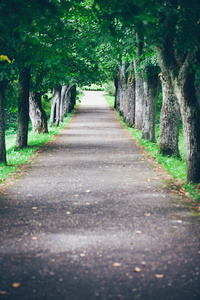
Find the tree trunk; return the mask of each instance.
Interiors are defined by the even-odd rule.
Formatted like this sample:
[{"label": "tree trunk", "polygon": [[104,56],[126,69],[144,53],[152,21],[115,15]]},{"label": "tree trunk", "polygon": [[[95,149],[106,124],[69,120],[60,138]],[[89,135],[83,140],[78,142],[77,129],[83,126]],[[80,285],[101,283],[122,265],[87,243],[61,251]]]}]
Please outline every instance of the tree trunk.
[{"label": "tree trunk", "polygon": [[60,108],[60,122],[63,122],[64,114],[65,116],[65,102],[64,104],[65,98],[65,94],[67,90],[68,86],[67,87],[66,85],[62,87],[61,91],[61,95]]},{"label": "tree trunk", "polygon": [[159,92],[160,88],[160,83],[158,75],[156,72],[155,67],[151,67],[150,70],[151,70],[149,75],[146,75],[146,77],[144,80],[144,106],[143,119],[142,138],[154,142],[156,142],[155,133],[155,126],[156,110],[156,106]]},{"label": "tree trunk", "polygon": [[174,53],[170,52],[169,48],[165,47],[161,48],[157,47],[156,50],[158,55],[161,68],[163,73],[171,83],[175,94],[179,103],[180,107],[183,124],[184,137],[186,158],[187,174],[187,182],[199,183],[200,179],[200,114],[200,110],[198,102],[195,93],[194,81],[195,79],[195,72],[192,67],[192,63],[194,59],[194,52],[188,52],[181,66],[176,61]]},{"label": "tree trunk", "polygon": [[[187,169],[187,183],[191,182],[198,183],[200,180],[200,111],[198,101],[196,97],[195,90],[195,71],[191,71],[186,74],[186,73],[178,78],[176,78],[174,86],[176,95],[180,105],[181,114],[182,116],[184,137],[185,149]],[[181,80],[181,82],[178,81]]]},{"label": "tree trunk", "polygon": [[60,109],[61,93],[61,86],[56,86],[53,90],[53,94],[51,102],[51,109],[50,122],[50,126],[52,126],[55,121],[55,126],[59,126],[60,118]]},{"label": "tree trunk", "polygon": [[137,68],[141,61],[141,57],[144,44],[143,40],[144,39],[138,36],[137,37],[138,41],[137,54],[137,60],[138,61],[134,60],[134,67],[136,76],[135,91],[135,128],[140,129],[142,129],[143,125],[143,116],[144,98],[144,91],[143,74],[140,73],[142,72],[137,72]]},{"label": "tree trunk", "polygon": [[114,108],[118,111],[119,111],[120,103],[120,85],[119,87],[120,83],[120,75],[119,70],[115,78],[115,101]]},{"label": "tree trunk", "polygon": [[178,147],[179,133],[180,117],[180,110],[178,102],[173,90],[173,88],[162,74],[160,78],[161,79],[162,87],[162,95],[163,99],[161,112],[160,119],[160,134],[159,149],[159,153],[164,154],[162,155],[175,156],[180,157],[180,155]]},{"label": "tree trunk", "polygon": [[73,85],[70,90],[71,94],[71,104],[72,110],[73,110],[76,104],[76,85]]},{"label": "tree trunk", "polygon": [[126,114],[125,122],[126,122],[128,126],[132,127],[135,122],[135,80],[133,72],[131,71],[129,75],[128,81],[127,96],[127,100],[126,98],[127,103],[126,110],[127,111]]},{"label": "tree trunk", "polygon": [[23,69],[19,71],[19,83],[18,104],[18,126],[16,142],[15,147],[17,149],[21,149],[27,146],[28,138],[28,134],[29,114],[29,94],[30,74],[30,70],[26,68]]},{"label": "tree trunk", "polygon": [[47,118],[46,113],[43,108],[42,105],[41,98],[41,94],[36,92],[33,92],[33,91],[29,93],[29,114],[31,119],[33,131],[35,133],[48,133]]},{"label": "tree trunk", "polygon": [[6,165],[6,154],[5,137],[5,124],[4,109],[5,97],[5,93],[7,82],[6,80],[2,80],[4,81],[0,81],[0,163],[5,163]]},{"label": "tree trunk", "polygon": [[120,77],[119,84],[119,101],[120,99],[119,104],[120,104],[119,107],[119,112],[121,116],[124,116],[124,105],[125,97],[126,85],[126,81],[125,66],[125,62],[122,62],[122,66],[120,67],[119,76]]},{"label": "tree trunk", "polygon": [[71,110],[71,104],[70,93],[70,89],[73,87],[69,85],[67,88],[66,93],[65,91],[64,102],[64,116],[66,117],[68,112],[72,111]]}]

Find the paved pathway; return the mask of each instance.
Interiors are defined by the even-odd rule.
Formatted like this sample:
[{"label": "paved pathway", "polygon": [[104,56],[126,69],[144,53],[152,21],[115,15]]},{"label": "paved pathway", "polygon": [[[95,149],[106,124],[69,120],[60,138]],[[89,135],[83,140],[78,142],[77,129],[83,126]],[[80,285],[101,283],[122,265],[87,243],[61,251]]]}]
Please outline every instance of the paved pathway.
[{"label": "paved pathway", "polygon": [[30,168],[0,198],[0,299],[18,300],[29,300],[33,299],[44,300],[50,299],[65,300],[121,299],[132,300],[136,299],[153,300],[189,300],[200,299],[200,225],[197,217],[193,216],[183,205],[181,200],[167,194],[163,187],[163,182],[150,164],[144,160],[143,154],[138,150],[133,141],[120,124],[114,112],[108,106],[101,92],[87,92],[79,108],[69,125],[56,140],[38,157]]}]

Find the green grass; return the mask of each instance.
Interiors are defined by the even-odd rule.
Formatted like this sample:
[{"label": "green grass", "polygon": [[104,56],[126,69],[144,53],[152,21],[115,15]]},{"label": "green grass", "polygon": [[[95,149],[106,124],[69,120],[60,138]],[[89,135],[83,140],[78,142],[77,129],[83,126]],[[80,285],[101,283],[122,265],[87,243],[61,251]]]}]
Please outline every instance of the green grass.
[{"label": "green grass", "polygon": [[113,108],[114,108],[114,105],[115,97],[111,95],[107,94],[105,95],[106,97],[106,99],[109,105]]},{"label": "green grass", "polygon": [[16,134],[13,130],[10,130],[6,131],[6,143],[7,161],[7,165],[3,164],[0,164],[0,182],[1,182],[7,178],[8,178],[10,174],[14,172],[21,165],[29,162],[31,157],[33,156],[36,151],[42,147],[47,143],[51,141],[54,137],[56,135],[66,126],[69,121],[71,117],[73,112],[67,114],[69,115],[65,118],[63,123],[62,123],[57,127],[50,127],[49,129],[49,133],[47,134],[34,134],[31,132],[31,128],[30,127],[28,138],[28,146],[25,148],[20,150],[14,151],[15,146]]},{"label": "green grass", "polygon": [[[184,139],[182,129],[180,129],[179,140],[179,151],[181,156],[181,160],[175,157],[164,156],[158,153],[159,145],[159,111],[156,117],[157,122],[156,123],[156,137],[157,143],[154,143],[147,140],[142,139],[142,131],[137,129],[128,127],[124,121],[123,123],[123,117],[119,117],[121,121],[130,133],[138,140],[141,145],[145,147],[146,151],[150,152],[155,159],[156,157],[157,162],[163,166],[167,171],[174,179],[178,179],[180,183],[184,186],[185,190],[196,200],[196,202],[200,203],[199,187],[192,184],[186,184],[186,161],[185,156]],[[106,99],[109,104],[113,109],[114,106],[114,97],[106,93]]]}]

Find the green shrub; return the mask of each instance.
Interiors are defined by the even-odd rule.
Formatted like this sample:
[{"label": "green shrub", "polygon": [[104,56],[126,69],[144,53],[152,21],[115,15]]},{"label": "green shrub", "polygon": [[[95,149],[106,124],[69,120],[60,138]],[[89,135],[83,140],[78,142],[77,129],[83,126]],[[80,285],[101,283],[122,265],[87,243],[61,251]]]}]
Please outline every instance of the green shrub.
[{"label": "green shrub", "polygon": [[103,85],[104,89],[106,92],[107,93],[110,95],[114,96],[115,94],[115,86],[113,81],[109,81],[108,83],[104,83]]}]

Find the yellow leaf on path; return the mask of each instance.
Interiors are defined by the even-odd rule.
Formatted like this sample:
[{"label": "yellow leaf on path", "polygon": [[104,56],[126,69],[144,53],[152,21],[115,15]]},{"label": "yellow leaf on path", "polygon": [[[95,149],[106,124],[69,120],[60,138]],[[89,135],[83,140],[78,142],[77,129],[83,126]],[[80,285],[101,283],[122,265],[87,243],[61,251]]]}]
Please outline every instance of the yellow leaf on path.
[{"label": "yellow leaf on path", "polygon": [[12,286],[16,288],[21,286],[21,283],[17,282],[13,283]]},{"label": "yellow leaf on path", "polygon": [[141,269],[139,267],[135,267],[134,272],[139,273],[137,272],[141,272]]},{"label": "yellow leaf on path", "polygon": [[32,237],[32,240],[37,240],[37,237]]},{"label": "yellow leaf on path", "polygon": [[149,179],[147,179],[147,181],[152,181]]},{"label": "yellow leaf on path", "polygon": [[113,264],[114,267],[118,267],[122,265],[121,264],[116,262],[114,263]]},{"label": "yellow leaf on path", "polygon": [[150,216],[152,214],[149,213],[145,213],[145,216]]},{"label": "yellow leaf on path", "polygon": [[141,234],[142,232],[137,230],[136,232],[137,234]]},{"label": "yellow leaf on path", "polygon": [[155,277],[158,278],[163,278],[165,276],[162,274],[156,274]]},{"label": "yellow leaf on path", "polygon": [[80,255],[81,257],[85,257],[87,255],[85,253],[81,253]]}]

